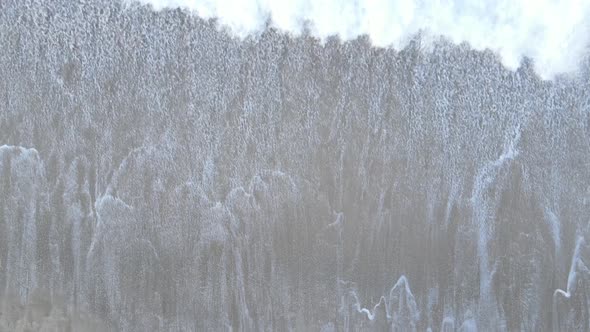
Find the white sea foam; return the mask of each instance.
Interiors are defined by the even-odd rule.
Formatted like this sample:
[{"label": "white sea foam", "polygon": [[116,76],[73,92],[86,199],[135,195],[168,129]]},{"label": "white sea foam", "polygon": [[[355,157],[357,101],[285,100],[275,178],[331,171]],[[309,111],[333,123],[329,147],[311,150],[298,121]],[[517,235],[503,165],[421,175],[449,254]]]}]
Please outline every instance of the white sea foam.
[{"label": "white sea foam", "polygon": [[158,11],[167,8],[183,8],[193,12],[205,19],[216,18],[221,26],[228,28],[235,36],[243,37],[261,32],[269,23],[272,27],[298,36],[306,27],[315,36],[323,40],[331,36],[338,36],[343,40],[350,40],[362,35],[368,35],[374,46],[401,49],[419,32],[429,39],[441,36],[454,43],[468,42],[472,48],[479,50],[490,49],[499,54],[505,66],[516,70],[524,56],[534,60],[536,70],[543,78],[550,78],[556,74],[574,71],[588,46],[590,1],[584,0],[490,0],[478,1],[456,0],[443,1],[439,0],[234,0],[126,0],[148,4]]}]

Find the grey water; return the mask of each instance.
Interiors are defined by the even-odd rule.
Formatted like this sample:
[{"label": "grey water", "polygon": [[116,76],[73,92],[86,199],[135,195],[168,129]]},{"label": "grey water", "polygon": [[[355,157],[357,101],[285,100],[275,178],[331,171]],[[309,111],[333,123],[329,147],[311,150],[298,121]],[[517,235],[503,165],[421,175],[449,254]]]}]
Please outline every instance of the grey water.
[{"label": "grey water", "polygon": [[323,43],[306,34],[296,38],[269,28],[259,35],[237,40],[215,24],[180,10],[153,11],[147,7],[108,0],[0,0],[0,331],[476,331],[584,331],[590,329],[590,246],[590,92],[588,60],[578,73],[542,81],[527,58],[515,72],[504,68],[496,54],[442,41],[426,50],[419,35],[404,50],[374,48],[365,36],[345,43],[334,37]]}]

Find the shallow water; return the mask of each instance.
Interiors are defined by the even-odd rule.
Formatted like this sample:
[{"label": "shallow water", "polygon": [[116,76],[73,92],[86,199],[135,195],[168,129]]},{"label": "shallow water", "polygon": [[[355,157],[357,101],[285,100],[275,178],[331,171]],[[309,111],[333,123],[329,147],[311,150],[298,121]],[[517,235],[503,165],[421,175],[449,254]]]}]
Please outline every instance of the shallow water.
[{"label": "shallow water", "polygon": [[590,193],[590,97],[586,66],[576,75],[543,82],[526,60],[516,72],[505,69],[491,51],[480,52],[442,42],[426,53],[418,37],[403,50],[373,48],[365,37],[344,44],[332,38],[323,44],[309,36],[291,37],[270,30],[246,40],[234,39],[214,25],[179,10],[154,12],[145,7],[121,5],[118,1],[0,1],[0,145],[0,223],[0,297],[20,308],[10,317],[5,309],[0,314],[0,327],[11,331],[27,320],[25,306],[40,289],[45,307],[39,320],[55,315],[89,317],[116,331],[265,330],[449,330],[588,330],[590,317],[588,256]]}]

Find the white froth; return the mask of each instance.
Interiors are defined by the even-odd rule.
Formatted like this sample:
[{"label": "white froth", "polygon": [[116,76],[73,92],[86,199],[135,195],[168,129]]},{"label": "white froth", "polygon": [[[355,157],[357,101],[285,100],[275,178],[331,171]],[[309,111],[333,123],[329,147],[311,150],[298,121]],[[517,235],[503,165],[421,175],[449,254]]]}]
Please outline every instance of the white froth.
[{"label": "white froth", "polygon": [[298,36],[306,26],[314,36],[323,39],[332,36],[338,36],[343,40],[349,40],[367,34],[375,46],[402,49],[419,31],[430,38],[442,36],[456,44],[467,42],[476,50],[490,49],[499,54],[505,66],[516,70],[524,56],[534,60],[536,70],[543,78],[549,78],[559,73],[567,73],[575,70],[587,47],[590,17],[590,0],[485,0],[479,1],[457,0],[242,0],[128,0],[150,5],[157,10],[168,8],[183,8],[196,13],[204,19],[216,18],[220,24],[241,38],[258,33],[264,29],[268,22],[275,28]]}]

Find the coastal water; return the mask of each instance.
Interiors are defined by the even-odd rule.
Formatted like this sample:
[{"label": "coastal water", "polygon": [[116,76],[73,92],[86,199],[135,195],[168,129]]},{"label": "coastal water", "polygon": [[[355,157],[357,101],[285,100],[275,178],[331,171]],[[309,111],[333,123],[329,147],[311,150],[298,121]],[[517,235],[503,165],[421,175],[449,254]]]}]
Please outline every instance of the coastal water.
[{"label": "coastal water", "polygon": [[590,260],[590,91],[588,65],[583,58],[576,73],[542,78],[532,59],[524,58],[517,68],[508,68],[497,53],[443,40],[432,42],[417,34],[401,49],[374,46],[367,35],[345,41],[335,37],[321,40],[306,32],[296,36],[268,27],[251,36],[237,37],[213,20],[204,20],[181,9],[156,10],[147,6],[104,0],[1,0],[0,13],[0,331],[35,330],[195,331],[200,330],[280,331],[346,331],[369,330],[416,331],[558,331],[589,330]]}]

